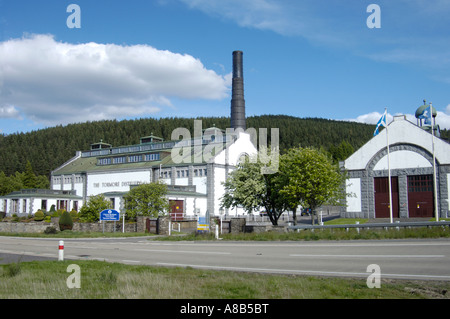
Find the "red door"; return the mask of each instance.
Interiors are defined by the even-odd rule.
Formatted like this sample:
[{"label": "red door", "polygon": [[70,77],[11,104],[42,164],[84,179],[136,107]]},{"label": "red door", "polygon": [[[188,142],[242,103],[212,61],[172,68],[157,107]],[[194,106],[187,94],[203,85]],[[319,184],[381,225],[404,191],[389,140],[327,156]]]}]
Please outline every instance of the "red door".
[{"label": "red door", "polygon": [[170,216],[172,221],[176,221],[183,220],[184,210],[184,201],[182,200],[171,200],[169,201],[170,211]]},{"label": "red door", "polygon": [[434,217],[434,205],[433,182],[433,175],[416,175],[414,176],[408,176],[408,201],[409,217]]},{"label": "red door", "polygon": [[[390,218],[389,196],[389,192],[388,177],[375,177],[374,180],[375,204],[375,218]],[[398,177],[391,177],[392,200],[392,204],[393,218],[399,218],[399,205],[398,182]]]}]

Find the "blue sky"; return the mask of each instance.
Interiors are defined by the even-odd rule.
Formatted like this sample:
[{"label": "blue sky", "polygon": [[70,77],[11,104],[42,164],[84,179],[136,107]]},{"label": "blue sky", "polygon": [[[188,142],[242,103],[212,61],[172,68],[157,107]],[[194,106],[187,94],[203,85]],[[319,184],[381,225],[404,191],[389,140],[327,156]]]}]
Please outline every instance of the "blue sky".
[{"label": "blue sky", "polygon": [[[437,123],[450,130],[450,0],[325,0],[321,1],[273,0],[132,0],[128,1],[48,0],[35,1],[17,0],[0,0],[0,133],[26,132],[56,125],[106,119],[122,119],[154,117],[230,116],[232,50],[244,51],[244,81],[247,116],[267,114],[282,114],[300,117],[314,117],[375,123],[387,107],[389,115],[406,114],[411,121],[415,121],[413,115],[424,99],[431,101],[438,112]],[[380,7],[381,28],[369,28],[365,20],[373,13],[366,10],[371,3]],[[71,3],[80,7],[80,28],[68,28],[67,19],[73,12],[66,12]]]}]

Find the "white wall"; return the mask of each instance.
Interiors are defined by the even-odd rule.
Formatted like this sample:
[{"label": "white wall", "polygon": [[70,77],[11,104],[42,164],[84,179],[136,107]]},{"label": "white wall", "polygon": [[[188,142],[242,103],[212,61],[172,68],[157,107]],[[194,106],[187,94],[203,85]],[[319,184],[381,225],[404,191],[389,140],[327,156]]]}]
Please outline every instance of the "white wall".
[{"label": "white wall", "polygon": [[450,174],[447,174],[447,184],[448,196],[447,200],[448,206],[448,210],[450,210]]},{"label": "white wall", "polygon": [[[432,167],[431,163],[427,159],[421,155],[415,152],[403,150],[401,151],[390,152],[389,159],[390,165],[390,169],[398,169],[417,168],[422,167],[420,168]],[[380,159],[373,169],[374,170],[388,170],[388,156],[386,155]]]},{"label": "white wall", "polygon": [[150,171],[136,171],[134,172],[110,173],[104,174],[91,174],[87,175],[87,196],[97,195],[103,193],[116,191],[121,192],[129,191],[130,185],[134,185],[140,183],[150,183]]},{"label": "white wall", "polygon": [[[388,132],[389,144],[391,145],[408,143],[424,149],[432,153],[432,135],[428,133],[416,125],[408,121],[399,115],[398,117],[394,117],[394,121],[388,125]],[[374,137],[368,142],[353,154],[349,158],[345,160],[345,168],[348,170],[355,170],[364,169],[369,161],[382,149],[386,148],[387,143],[386,134],[387,129],[383,129],[378,135]],[[435,152],[436,158],[441,165],[450,163],[450,148],[449,144],[438,138],[435,138]]]},{"label": "white wall", "polygon": [[225,168],[220,168],[216,167],[215,169],[214,176],[214,205],[215,211],[210,213],[215,215],[219,215],[219,211],[221,204],[221,199],[225,192],[224,186],[222,184],[226,179],[227,177]]},{"label": "white wall", "polygon": [[352,194],[349,196],[347,196],[347,212],[361,212],[362,210],[361,197],[361,179],[359,178],[351,178],[347,180],[346,190],[347,194]]},{"label": "white wall", "polygon": [[196,187],[196,192],[204,194],[208,193],[207,192],[207,186],[206,188],[207,181],[207,177],[193,177],[193,185],[197,186]]}]

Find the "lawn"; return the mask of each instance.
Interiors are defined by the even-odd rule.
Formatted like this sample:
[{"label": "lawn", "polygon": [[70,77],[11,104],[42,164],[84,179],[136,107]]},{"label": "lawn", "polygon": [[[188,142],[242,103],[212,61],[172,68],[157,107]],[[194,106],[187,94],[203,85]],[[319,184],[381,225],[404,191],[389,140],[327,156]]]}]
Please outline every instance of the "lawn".
[{"label": "lawn", "polygon": [[[257,274],[250,273],[207,270],[201,270],[190,268],[175,268],[129,265],[99,261],[35,261],[9,264],[0,266],[0,298],[25,299],[147,299],[295,299],[388,299],[443,298],[448,297],[446,293],[450,288],[450,283],[429,281],[423,282],[401,281],[381,281],[381,288],[367,288],[366,279],[333,278],[306,276]],[[80,266],[80,288],[68,288],[67,279],[76,273],[66,271],[71,263]]]}]

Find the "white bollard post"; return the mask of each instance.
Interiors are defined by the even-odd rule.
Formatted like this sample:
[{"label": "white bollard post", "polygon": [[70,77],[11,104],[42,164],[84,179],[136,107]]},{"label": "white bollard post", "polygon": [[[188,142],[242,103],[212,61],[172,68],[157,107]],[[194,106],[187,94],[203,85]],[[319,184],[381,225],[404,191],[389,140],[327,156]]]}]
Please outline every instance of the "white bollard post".
[{"label": "white bollard post", "polygon": [[219,239],[219,226],[217,225],[215,225],[215,238],[218,239]]},{"label": "white bollard post", "polygon": [[58,261],[63,261],[64,259],[64,241],[60,240],[62,241],[59,241],[59,248]]},{"label": "white bollard post", "polygon": [[[359,228],[360,227],[356,228],[358,235],[360,231],[360,229]],[[357,221],[354,223],[359,224],[359,221]]]}]

